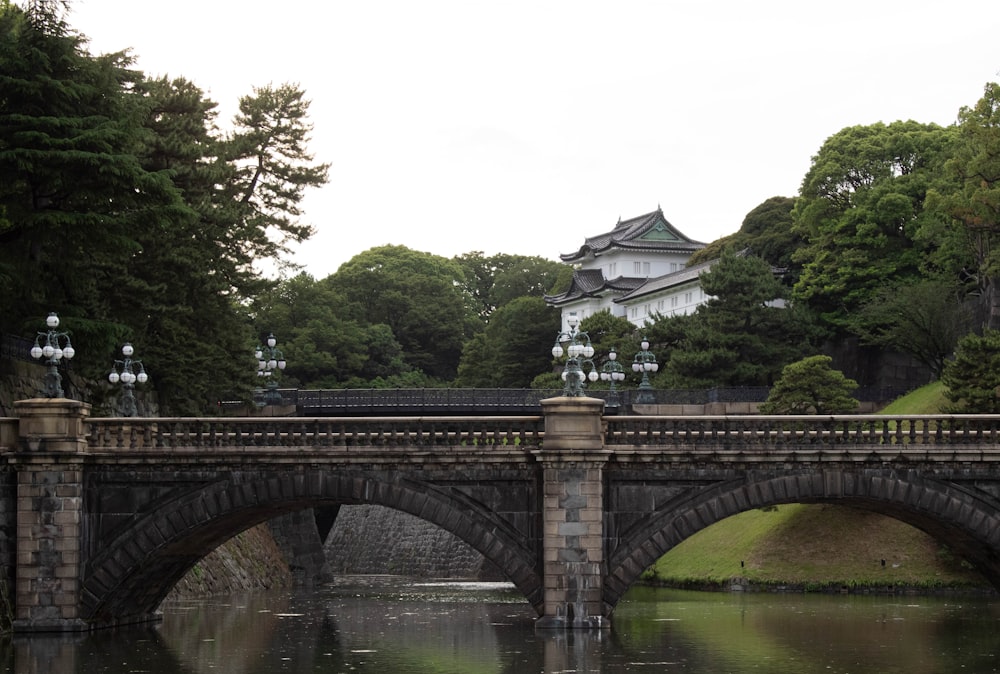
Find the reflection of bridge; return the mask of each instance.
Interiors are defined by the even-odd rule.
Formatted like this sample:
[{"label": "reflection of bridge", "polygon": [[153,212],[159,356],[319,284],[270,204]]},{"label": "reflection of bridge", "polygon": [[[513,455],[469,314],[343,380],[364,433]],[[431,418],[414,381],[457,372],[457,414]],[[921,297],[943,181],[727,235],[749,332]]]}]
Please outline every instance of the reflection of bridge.
[{"label": "reflection of bridge", "polygon": [[557,398],[545,401],[543,416],[362,418],[358,417],[88,419],[88,406],[71,400],[33,400],[16,403],[19,418],[0,420],[0,524],[0,559],[13,599],[16,631],[76,630],[150,620],[166,593],[201,557],[238,532],[280,514],[311,507],[342,504],[377,504],[399,509],[435,523],[468,543],[503,571],[539,613],[538,627],[606,627],[616,604],[645,568],[683,539],[721,519],[749,509],[790,502],[834,502],[888,514],[930,533],[1000,586],[1000,416],[686,417],[602,416],[603,403],[593,398]]}]

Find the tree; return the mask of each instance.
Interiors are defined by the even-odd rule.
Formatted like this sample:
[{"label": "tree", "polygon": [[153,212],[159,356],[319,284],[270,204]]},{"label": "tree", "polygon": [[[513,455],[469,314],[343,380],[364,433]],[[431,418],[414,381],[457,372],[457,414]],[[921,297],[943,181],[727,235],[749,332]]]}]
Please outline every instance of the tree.
[{"label": "tree", "polygon": [[148,366],[158,373],[154,380],[163,410],[178,414],[200,414],[220,399],[244,399],[255,380],[251,352],[254,342],[246,305],[268,286],[239,251],[238,228],[229,218],[228,197],[222,186],[231,183],[233,168],[220,157],[222,147],[215,135],[215,103],[205,98],[201,90],[185,79],[162,79],[137,81],[131,93],[140,100],[144,127],[148,130],[134,151],[144,169],[169,174],[187,209],[171,218],[135,228],[138,252],[122,261],[122,272],[112,292],[113,313],[129,326],[129,338],[142,346]]},{"label": "tree", "polygon": [[226,142],[227,160],[236,168],[231,188],[233,200],[238,206],[241,248],[250,261],[276,257],[286,250],[288,242],[300,242],[312,235],[312,227],[299,222],[300,207],[306,188],[323,186],[327,180],[329,164],[315,164],[307,148],[312,126],[308,121],[309,102],[300,88],[289,83],[277,87],[267,86],[254,89],[253,94],[239,99],[239,111],[234,120],[236,129]]},{"label": "tree", "polygon": [[615,348],[619,354],[619,358],[630,357],[638,350],[642,335],[638,335],[635,326],[626,318],[622,316],[613,316],[610,311],[605,310],[590,315],[583,319],[580,324],[579,329],[587,333],[595,350],[594,360],[599,368],[606,362],[608,353]]},{"label": "tree", "polygon": [[712,297],[687,319],[676,322],[684,331],[672,337],[675,345],[658,380],[678,387],[757,386],[770,384],[784,366],[809,351],[818,336],[807,313],[793,306],[780,306],[785,290],[768,263],[755,256],[734,254],[727,251],[712,268],[701,276],[702,289]]},{"label": "tree", "polygon": [[265,293],[255,305],[254,324],[260,339],[273,332],[279,339],[288,364],[281,380],[287,385],[309,388],[379,388],[398,385],[423,386],[428,383],[426,378],[403,360],[403,349],[388,325],[363,323],[348,317],[343,309],[343,298],[326,281],[317,281],[307,273],[301,273],[291,278],[282,280],[272,291]]},{"label": "tree", "polygon": [[281,89],[283,96],[248,98],[237,133],[222,141],[216,135],[214,104],[186,80],[145,80],[124,52],[93,58],[59,16],[60,2],[38,1],[25,13],[8,3],[0,5],[0,163],[0,298],[0,329],[21,334],[55,308],[78,348],[77,371],[92,379],[101,379],[123,340],[135,341],[153,378],[164,411],[193,414],[213,409],[220,397],[239,397],[249,390],[253,369],[238,354],[249,353],[253,345],[247,308],[269,284],[253,264],[282,252],[281,233],[299,239],[309,231],[296,223],[301,190],[325,180],[325,166],[306,166],[304,103],[294,90]]},{"label": "tree", "polygon": [[860,336],[863,344],[878,346],[910,354],[929,367],[935,377],[940,377],[947,360],[952,354],[960,338],[972,329],[972,313],[965,299],[965,292],[958,284],[934,279],[927,279],[908,285],[884,289],[848,320],[851,330]]},{"label": "tree", "polygon": [[551,289],[566,265],[539,257],[503,254],[486,257],[482,252],[474,251],[453,258],[464,270],[464,286],[475,305],[475,310],[481,319],[487,322],[494,311],[515,299],[526,296],[540,297]]},{"label": "tree", "polygon": [[775,267],[788,269],[793,267],[793,254],[804,243],[799,234],[794,231],[792,213],[796,202],[794,198],[775,196],[766,200],[749,212],[745,217],[739,231],[709,244],[704,248],[692,254],[688,261],[689,266],[716,259],[727,249],[734,252],[746,250],[763,259]]},{"label": "tree", "polygon": [[928,191],[939,177],[955,136],[954,130],[910,121],[847,127],[825,141],[803,181],[800,195],[793,212],[795,232],[807,242],[793,257],[803,267],[792,298],[816,308],[834,327],[843,328],[848,315],[870,300],[880,288],[909,282],[920,278],[926,251],[918,242],[921,228],[934,222],[937,216],[924,207]]},{"label": "tree", "polygon": [[83,39],[72,32],[53,10],[57,3],[33,3],[27,14],[7,2],[0,6],[0,161],[0,203],[5,217],[0,229],[0,284],[0,330],[17,333],[28,331],[50,311],[57,310],[74,339],[80,357],[74,363],[81,374],[103,378],[108,361],[131,328],[116,302],[130,282],[122,268],[143,249],[137,234],[145,229],[167,226],[174,220],[192,217],[166,172],[145,169],[135,154],[150,132],[142,126],[142,101],[129,92],[141,76],[128,68],[131,59],[121,53],[95,58],[85,52]]},{"label": "tree", "polygon": [[464,276],[461,268],[456,262],[431,254],[414,251],[403,246],[383,246],[368,250],[352,258],[324,281],[341,299],[342,316],[363,325],[384,324],[390,328],[394,337],[402,347],[402,359],[415,369],[438,381],[448,382],[455,376],[465,340],[474,333],[473,327],[477,322],[462,290]]},{"label": "tree", "polygon": [[997,287],[997,279],[1000,274],[1000,169],[1000,83],[987,83],[983,96],[975,106],[962,108],[959,113],[958,138],[953,154],[945,165],[945,172],[955,183],[943,182],[928,194],[928,205],[944,216],[939,227],[929,231],[926,237],[939,243],[933,262],[946,273],[972,280],[976,285],[976,294],[980,299],[982,324],[994,329],[1000,328],[1000,291]]},{"label": "tree", "polygon": [[[626,360],[631,358],[637,348],[638,340],[635,327],[627,318],[613,316],[610,311],[604,310],[583,318],[578,327],[579,333],[586,333],[595,352],[592,358],[596,371],[600,373],[609,359],[609,354],[612,349],[616,350],[618,359],[626,370],[629,366]],[[547,366],[532,379],[530,387],[534,389],[553,389],[562,388],[564,384],[561,377],[565,363],[564,358],[554,363],[551,357],[547,357]],[[559,319],[553,325],[546,352],[552,351],[553,339],[559,332]],[[586,382],[586,387],[598,390],[608,388],[608,384],[600,380],[596,382]]]},{"label": "tree", "polygon": [[553,336],[557,333],[560,319],[558,310],[548,307],[542,297],[518,297],[498,308],[493,314],[485,329],[465,344],[455,382],[455,386],[518,388],[527,388],[538,373],[551,368],[551,352]]},{"label": "tree", "polygon": [[947,388],[946,397],[955,403],[948,412],[982,414],[997,414],[1000,410],[1000,331],[988,329],[981,335],[971,333],[960,340],[953,359],[945,365],[941,379]]},{"label": "tree", "polygon": [[858,387],[857,382],[846,377],[840,372],[829,367],[833,359],[825,355],[814,355],[790,364],[783,368],[780,378],[775,383],[766,401],[760,406],[760,412],[766,414],[848,414],[856,411],[860,402],[851,395]]}]

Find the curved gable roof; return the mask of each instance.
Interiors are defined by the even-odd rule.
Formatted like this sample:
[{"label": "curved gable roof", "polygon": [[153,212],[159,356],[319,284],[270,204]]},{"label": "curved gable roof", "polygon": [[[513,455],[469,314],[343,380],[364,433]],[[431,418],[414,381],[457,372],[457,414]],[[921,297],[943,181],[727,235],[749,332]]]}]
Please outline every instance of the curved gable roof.
[{"label": "curved gable roof", "polygon": [[613,301],[620,303],[626,303],[641,297],[665,291],[675,287],[680,286],[695,280],[704,272],[709,270],[719,259],[713,259],[666,275],[646,280],[642,285]]},{"label": "curved gable roof", "polygon": [[635,251],[674,252],[686,252],[691,253],[704,247],[704,243],[690,239],[673,226],[663,215],[662,208],[624,221],[620,220],[612,230],[606,233],[586,238],[584,244],[576,252],[560,255],[561,260],[569,263],[579,261],[592,255],[597,256],[614,249]]},{"label": "curved gable roof", "polygon": [[647,282],[645,278],[619,277],[607,281],[600,270],[586,270],[580,269],[574,271],[569,289],[564,293],[557,295],[544,295],[545,301],[550,304],[561,304],[585,297],[594,297],[605,291],[609,291],[629,293]]}]

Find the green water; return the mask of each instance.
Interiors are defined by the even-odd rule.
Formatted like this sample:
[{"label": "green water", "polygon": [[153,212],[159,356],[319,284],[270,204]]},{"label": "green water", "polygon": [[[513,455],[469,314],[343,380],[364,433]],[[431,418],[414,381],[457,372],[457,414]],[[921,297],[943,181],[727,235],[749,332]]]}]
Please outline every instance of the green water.
[{"label": "green water", "polygon": [[506,584],[427,582],[381,577],[347,579],[314,591],[171,603],[163,607],[164,620],[158,627],[72,636],[13,638],[2,645],[4,671],[67,673],[198,673],[229,674],[291,672],[407,674],[532,674],[655,672],[891,673],[994,672],[1000,647],[1000,599],[698,593],[634,587],[616,611],[610,632],[535,633],[531,608]]}]

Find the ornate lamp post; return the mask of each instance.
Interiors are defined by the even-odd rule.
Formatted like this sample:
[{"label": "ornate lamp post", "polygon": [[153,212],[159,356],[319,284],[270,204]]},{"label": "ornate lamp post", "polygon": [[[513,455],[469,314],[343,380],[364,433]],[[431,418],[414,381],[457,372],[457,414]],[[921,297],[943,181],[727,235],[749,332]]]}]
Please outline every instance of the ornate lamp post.
[{"label": "ornate lamp post", "polygon": [[258,361],[258,377],[267,377],[268,379],[264,400],[264,405],[273,405],[281,403],[281,397],[276,379],[272,374],[276,370],[285,370],[286,364],[282,351],[276,347],[276,340],[273,333],[268,335],[264,346],[257,345],[255,355]]},{"label": "ornate lamp post", "polygon": [[57,369],[58,365],[63,358],[70,360],[75,355],[75,351],[70,342],[68,333],[56,331],[59,325],[59,319],[56,313],[50,313],[46,319],[47,331],[37,333],[35,343],[29,354],[36,359],[45,358],[48,367],[45,377],[45,383],[44,396],[50,398],[63,398],[64,394],[61,384],[61,377]]},{"label": "ornate lamp post", "polygon": [[608,405],[614,407],[619,406],[619,395],[616,386],[616,382],[624,381],[625,377],[624,367],[617,360],[617,353],[615,348],[612,348],[608,355],[608,360],[604,363],[600,376],[601,380],[609,382],[609,390]]},{"label": "ornate lamp post", "polygon": [[[110,383],[115,384],[120,382],[122,386],[122,397],[120,403],[120,415],[126,417],[137,416],[137,407],[134,392],[135,383],[144,383],[149,380],[141,361],[132,359],[134,349],[130,343],[125,343],[122,347],[123,360],[115,360],[112,370],[108,377]],[[138,374],[134,371],[138,367]]]},{"label": "ornate lamp post", "polygon": [[[567,321],[569,331],[560,331],[557,335],[552,351],[553,357],[557,359],[562,357],[564,353],[563,343],[568,342],[565,352],[568,357],[561,377],[565,383],[563,392],[566,397],[582,397],[585,386],[584,380],[597,381],[599,376],[591,358],[595,354],[589,338],[586,332],[578,332],[576,328],[578,324],[576,314],[571,314]],[[582,366],[589,364],[590,370],[585,376]]]},{"label": "ornate lamp post", "polygon": [[659,367],[654,354],[649,351],[649,341],[644,337],[640,345],[642,350],[636,354],[632,366],[633,371],[637,373],[642,372],[642,379],[639,387],[639,391],[635,402],[639,404],[651,404],[655,403],[655,398],[652,392],[653,389],[649,381],[649,372],[655,373]]}]

